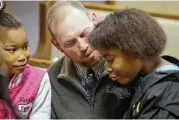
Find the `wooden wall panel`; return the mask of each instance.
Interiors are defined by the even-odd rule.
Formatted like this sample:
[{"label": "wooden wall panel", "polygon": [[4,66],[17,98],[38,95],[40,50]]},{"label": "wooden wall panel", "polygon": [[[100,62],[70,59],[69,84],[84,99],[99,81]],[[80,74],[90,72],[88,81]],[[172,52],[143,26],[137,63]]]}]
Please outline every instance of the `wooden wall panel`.
[{"label": "wooden wall panel", "polygon": [[39,10],[40,14],[39,12],[40,18],[38,19],[40,19],[39,23],[40,27],[40,38],[39,38],[40,40],[38,49],[36,53],[33,57],[33,58],[37,58],[46,60],[50,60],[51,58],[51,37],[46,27],[45,20],[46,14],[50,5],[50,3],[48,2],[41,2],[39,6]]}]

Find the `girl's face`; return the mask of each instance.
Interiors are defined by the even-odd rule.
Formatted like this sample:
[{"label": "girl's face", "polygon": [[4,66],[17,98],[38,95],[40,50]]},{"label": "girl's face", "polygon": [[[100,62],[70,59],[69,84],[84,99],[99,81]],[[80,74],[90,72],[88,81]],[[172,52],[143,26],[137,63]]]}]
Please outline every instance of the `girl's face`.
[{"label": "girl's face", "polygon": [[24,68],[27,63],[30,56],[29,47],[28,49],[28,44],[27,35],[24,29],[24,28],[21,27],[17,29],[13,29],[7,30],[7,33],[5,37],[4,35],[4,40],[1,40],[0,43],[1,50],[0,53],[0,58],[2,59],[0,63],[0,68],[4,70],[6,72],[10,74],[18,74],[22,72],[23,72]]},{"label": "girl's face", "polygon": [[107,70],[109,73],[110,78],[114,81],[116,81],[123,85],[131,83],[132,81],[135,77],[142,69],[142,64],[143,64],[142,60],[139,59],[126,54],[121,51],[120,49],[116,48],[112,48],[106,49],[108,48],[102,48],[104,49],[99,49],[99,50],[101,54],[107,61]]}]

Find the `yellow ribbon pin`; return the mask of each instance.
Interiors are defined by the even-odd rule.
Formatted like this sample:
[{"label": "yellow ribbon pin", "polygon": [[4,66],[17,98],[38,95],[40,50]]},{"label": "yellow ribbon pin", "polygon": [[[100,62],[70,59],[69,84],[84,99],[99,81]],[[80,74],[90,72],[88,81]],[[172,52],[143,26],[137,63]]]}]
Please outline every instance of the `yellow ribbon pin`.
[{"label": "yellow ribbon pin", "polygon": [[136,110],[137,113],[139,113],[140,109],[139,111],[140,105],[140,101],[137,105]]}]

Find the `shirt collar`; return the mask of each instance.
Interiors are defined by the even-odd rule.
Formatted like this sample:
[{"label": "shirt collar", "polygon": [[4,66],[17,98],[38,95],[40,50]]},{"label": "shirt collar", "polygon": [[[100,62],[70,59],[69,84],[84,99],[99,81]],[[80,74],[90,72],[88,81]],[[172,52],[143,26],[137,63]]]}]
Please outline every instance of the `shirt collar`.
[{"label": "shirt collar", "polygon": [[[95,74],[95,77],[98,79],[105,69],[105,65],[104,67],[105,61],[101,60],[103,61],[101,61],[96,65],[93,67],[92,68]],[[74,63],[75,67],[76,70],[78,75],[80,78],[81,79],[83,79],[87,77],[87,70],[88,68],[77,63]]]}]

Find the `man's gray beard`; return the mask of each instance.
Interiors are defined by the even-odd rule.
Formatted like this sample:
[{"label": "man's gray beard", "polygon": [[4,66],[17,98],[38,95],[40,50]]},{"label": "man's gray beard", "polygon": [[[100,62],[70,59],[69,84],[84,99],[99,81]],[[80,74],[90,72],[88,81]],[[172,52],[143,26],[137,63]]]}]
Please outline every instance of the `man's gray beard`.
[{"label": "man's gray beard", "polygon": [[85,62],[81,62],[83,63],[80,63],[81,65],[86,67],[89,68],[90,68],[96,65],[96,62],[94,65],[90,65]]},{"label": "man's gray beard", "polygon": [[92,64],[91,65],[87,64],[90,63],[86,61],[82,61],[80,64],[86,67],[90,68],[96,66],[99,62],[100,64],[101,59],[102,61],[102,56],[100,59],[96,60],[95,59],[92,63],[91,61]]}]

